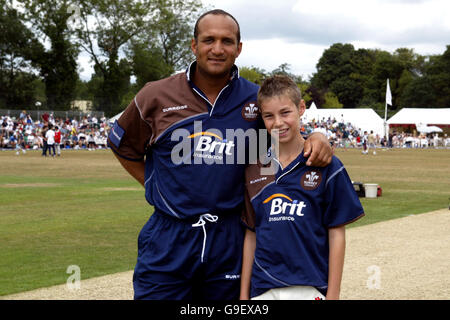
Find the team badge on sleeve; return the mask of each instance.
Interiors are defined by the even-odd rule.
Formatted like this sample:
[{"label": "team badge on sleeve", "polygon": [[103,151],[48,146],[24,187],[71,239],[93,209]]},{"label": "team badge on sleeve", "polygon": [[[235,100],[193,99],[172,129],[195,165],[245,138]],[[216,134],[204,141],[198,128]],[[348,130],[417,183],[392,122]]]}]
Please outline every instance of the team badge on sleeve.
[{"label": "team badge on sleeve", "polygon": [[120,143],[123,136],[125,132],[123,128],[121,128],[117,121],[116,121],[109,134],[109,138],[112,143],[118,148],[119,148]]},{"label": "team badge on sleeve", "polygon": [[322,175],[320,171],[316,170],[310,170],[305,173],[301,178],[300,183],[302,187],[306,190],[313,190],[317,188],[320,184],[322,180]]}]

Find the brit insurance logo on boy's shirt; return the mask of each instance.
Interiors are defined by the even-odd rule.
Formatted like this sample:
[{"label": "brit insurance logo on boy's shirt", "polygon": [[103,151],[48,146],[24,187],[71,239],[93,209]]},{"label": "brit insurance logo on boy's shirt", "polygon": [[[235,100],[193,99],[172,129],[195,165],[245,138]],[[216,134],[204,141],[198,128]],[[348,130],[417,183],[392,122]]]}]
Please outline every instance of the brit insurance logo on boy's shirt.
[{"label": "brit insurance logo on boy's shirt", "polygon": [[244,105],[241,112],[244,119],[248,121],[253,121],[257,119],[259,111],[259,109],[255,101],[251,102],[250,102]]},{"label": "brit insurance logo on boy's shirt", "polygon": [[284,194],[279,193],[275,193],[270,196],[263,201],[263,204],[270,204],[269,218],[269,222],[286,221],[294,221],[296,216],[299,217],[305,216],[304,215],[303,209],[307,207],[304,201],[294,200],[290,197]]},{"label": "brit insurance logo on boy's shirt", "polygon": [[301,186],[306,190],[315,190],[320,184],[322,180],[322,175],[320,171],[312,170],[311,170],[304,173],[300,180],[300,182]]}]

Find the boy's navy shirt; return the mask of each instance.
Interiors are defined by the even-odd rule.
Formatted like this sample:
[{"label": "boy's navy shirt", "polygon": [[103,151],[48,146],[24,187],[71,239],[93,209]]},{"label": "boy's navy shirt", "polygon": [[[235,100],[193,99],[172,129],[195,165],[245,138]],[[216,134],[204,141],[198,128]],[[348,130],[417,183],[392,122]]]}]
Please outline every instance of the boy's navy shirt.
[{"label": "boy's navy shirt", "polygon": [[[227,86],[221,91],[214,104],[210,103],[204,94],[191,82],[191,74],[195,67],[195,61],[185,73],[181,73],[168,78],[147,84],[137,95],[111,130],[108,139],[108,144],[114,152],[125,159],[139,161],[145,159],[145,195],[148,202],[158,211],[180,219],[194,218],[206,213],[218,215],[230,213],[240,214],[244,197],[244,173],[246,162],[238,157],[238,143],[243,143],[235,136],[232,141],[227,140],[227,129],[245,131],[251,129],[256,130],[262,126],[257,115],[256,101],[258,86],[239,76],[237,67],[233,67],[232,76]],[[185,143],[190,143],[189,154],[183,154],[183,138]],[[172,161],[173,153],[181,159],[181,163]],[[242,150],[248,150],[248,138]],[[200,147],[201,151],[195,150]]]},{"label": "boy's navy shirt", "polygon": [[244,223],[251,229],[256,231],[256,248],[251,281],[251,297],[257,296],[272,288],[300,285],[317,287],[320,291],[326,290],[328,279],[329,246],[327,229],[351,223],[364,215],[363,209],[349,177],[343,165],[337,157],[333,156],[331,164],[323,168],[306,166],[306,159],[302,153],[285,168],[281,168],[276,159],[270,160],[276,171],[273,175],[261,175],[261,168],[268,169],[260,164],[249,166],[246,171],[247,213],[243,216]]}]

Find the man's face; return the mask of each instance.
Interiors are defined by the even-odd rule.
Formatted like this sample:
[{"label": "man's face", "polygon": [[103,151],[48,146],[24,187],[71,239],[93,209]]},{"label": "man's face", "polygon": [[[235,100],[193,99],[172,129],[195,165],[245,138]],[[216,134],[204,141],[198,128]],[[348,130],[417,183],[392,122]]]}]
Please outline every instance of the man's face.
[{"label": "man's face", "polygon": [[224,15],[214,15],[210,14],[201,19],[198,25],[198,35],[197,40],[193,39],[191,45],[192,50],[196,57],[198,70],[204,74],[211,77],[224,77],[229,75],[230,70],[241,51],[242,44],[237,42],[237,37],[238,27],[232,18]]}]

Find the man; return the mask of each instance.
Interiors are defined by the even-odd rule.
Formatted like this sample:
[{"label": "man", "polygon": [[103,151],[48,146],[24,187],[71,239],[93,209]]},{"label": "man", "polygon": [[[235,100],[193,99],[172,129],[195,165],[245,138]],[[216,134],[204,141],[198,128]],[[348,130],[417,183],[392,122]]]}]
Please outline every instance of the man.
[{"label": "man", "polygon": [[[234,140],[223,139],[228,130],[255,130],[259,128],[256,104],[257,85],[239,77],[238,70],[234,63],[242,48],[238,23],[231,15],[221,10],[213,10],[202,15],[197,21],[191,46],[196,58],[187,71],[146,85],[137,95],[110,131],[108,143],[123,167],[144,186],[146,199],[156,209],[138,236],[138,256],[133,279],[135,299],[204,300],[230,300],[239,298],[240,276],[244,230],[240,218],[244,197],[244,174],[245,164],[229,163],[224,160],[229,156],[237,160],[238,152]],[[332,153],[325,137],[316,134],[312,145],[309,139],[305,146],[307,153],[316,166],[324,165],[330,162]],[[183,153],[181,162],[175,162],[173,157],[180,146],[181,132],[183,140],[195,148],[194,152]],[[207,163],[206,159],[215,159],[214,163]]]},{"label": "man", "polygon": [[[49,156],[52,155],[52,157],[55,157],[55,132],[53,129],[53,125],[51,124],[50,123],[47,132],[45,133],[45,137],[47,142],[48,152],[49,150]],[[51,154],[51,151],[53,151],[53,154]]]},{"label": "man", "polygon": [[[45,122],[42,128],[41,135],[41,136],[43,144],[42,156],[46,157],[47,155],[48,145],[47,141],[46,134],[49,129],[48,125]],[[50,154],[50,151],[49,152]]]}]

